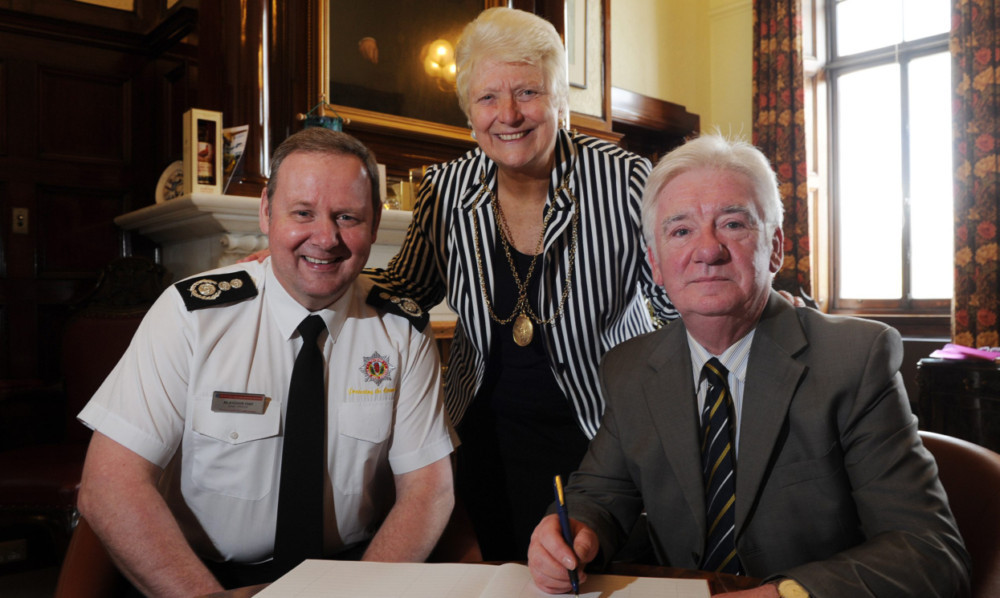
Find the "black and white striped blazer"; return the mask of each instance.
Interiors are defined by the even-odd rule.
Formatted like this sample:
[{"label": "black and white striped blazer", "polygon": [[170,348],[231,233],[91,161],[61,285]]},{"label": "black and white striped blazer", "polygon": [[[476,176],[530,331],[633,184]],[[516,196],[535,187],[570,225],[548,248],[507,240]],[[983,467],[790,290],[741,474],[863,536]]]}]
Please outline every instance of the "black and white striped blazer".
[{"label": "black and white striped blazer", "polygon": [[[597,369],[604,354],[620,342],[654,329],[643,297],[648,298],[657,317],[666,320],[678,317],[664,292],[653,280],[641,232],[640,196],[650,170],[649,161],[596,138],[560,131],[546,209],[554,204],[555,210],[544,236],[543,252],[539,266],[543,275],[536,304],[540,318],[549,318],[558,307],[568,269],[574,204],[568,192],[552,196],[569,171],[568,188],[577,201],[579,214],[577,255],[570,290],[562,315],[552,324],[539,327],[555,378],[574,406],[580,427],[590,438],[596,433],[604,408]],[[482,383],[493,329],[481,287],[474,245],[473,222],[476,215],[486,290],[492,294],[494,248],[497,242],[497,228],[488,192],[482,192],[481,173],[495,191],[497,165],[477,149],[456,160],[429,168],[422,182],[412,220],[402,247],[386,268],[366,271],[379,283],[415,299],[426,311],[443,300],[459,315],[445,379],[445,403],[453,421],[457,424]]]}]

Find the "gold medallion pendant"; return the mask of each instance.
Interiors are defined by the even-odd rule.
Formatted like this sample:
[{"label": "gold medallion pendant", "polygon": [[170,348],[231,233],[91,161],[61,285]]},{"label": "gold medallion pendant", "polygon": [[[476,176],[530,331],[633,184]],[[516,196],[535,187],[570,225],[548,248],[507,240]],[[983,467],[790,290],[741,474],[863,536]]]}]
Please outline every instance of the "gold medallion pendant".
[{"label": "gold medallion pendant", "polygon": [[513,338],[516,344],[522,347],[526,346],[531,343],[533,336],[533,325],[529,317],[523,312],[519,314],[514,323],[513,330]]},{"label": "gold medallion pendant", "polygon": [[486,180],[485,170],[480,172],[481,187],[474,203],[478,203],[484,194],[488,194],[493,214],[498,224],[497,235],[507,259],[518,295],[514,308],[508,317],[502,318],[496,314],[488,292],[483,266],[482,252],[479,235],[478,209],[472,211],[473,221],[473,239],[481,292],[490,317],[497,324],[504,326],[513,321],[513,339],[518,346],[526,347],[533,341],[534,323],[544,326],[555,322],[562,313],[570,290],[578,240],[578,225],[579,215],[578,202],[569,187],[569,179],[574,170],[570,169],[566,173],[561,185],[555,190],[553,196],[558,197],[563,193],[567,193],[573,206],[572,215],[572,235],[569,247],[568,267],[562,293],[554,313],[547,319],[541,318],[532,307],[528,299],[530,282],[543,247],[546,230],[555,210],[554,203],[549,205],[543,217],[541,231],[532,254],[530,263],[522,281],[512,254],[510,241],[510,229],[497,196]]}]

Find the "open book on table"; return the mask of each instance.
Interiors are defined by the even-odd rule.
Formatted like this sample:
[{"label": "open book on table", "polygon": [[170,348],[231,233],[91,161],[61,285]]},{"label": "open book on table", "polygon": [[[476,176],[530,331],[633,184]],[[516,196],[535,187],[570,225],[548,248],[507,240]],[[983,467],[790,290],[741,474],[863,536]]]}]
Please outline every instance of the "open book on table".
[{"label": "open book on table", "polygon": [[[442,563],[389,563],[317,560],[307,560],[257,594],[256,598],[544,598],[550,597],[535,586],[526,565],[511,563],[501,565]],[[588,574],[586,582],[581,585],[580,597],[585,598],[708,598],[711,594],[706,580],[638,577],[614,575]]]}]

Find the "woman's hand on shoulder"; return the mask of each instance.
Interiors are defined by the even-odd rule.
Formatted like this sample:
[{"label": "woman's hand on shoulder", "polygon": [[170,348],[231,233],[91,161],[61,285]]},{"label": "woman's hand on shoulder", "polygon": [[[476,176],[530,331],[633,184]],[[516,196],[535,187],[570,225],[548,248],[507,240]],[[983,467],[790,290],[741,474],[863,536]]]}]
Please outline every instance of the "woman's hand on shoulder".
[{"label": "woman's hand on shoulder", "polygon": [[254,262],[252,261],[261,262],[265,260],[270,254],[269,248],[266,248],[250,254],[238,260],[237,263]]},{"label": "woman's hand on shoulder", "polygon": [[791,295],[788,291],[782,290],[776,291],[785,299],[791,303],[792,303],[794,307],[806,307],[804,300],[800,297]]}]

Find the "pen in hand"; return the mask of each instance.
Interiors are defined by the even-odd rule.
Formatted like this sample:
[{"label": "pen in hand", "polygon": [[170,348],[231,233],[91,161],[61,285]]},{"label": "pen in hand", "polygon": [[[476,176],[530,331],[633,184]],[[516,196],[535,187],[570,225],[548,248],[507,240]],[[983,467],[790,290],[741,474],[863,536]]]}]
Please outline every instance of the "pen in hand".
[{"label": "pen in hand", "polygon": [[[573,550],[573,542],[568,513],[564,498],[563,488],[560,475],[554,476],[554,487],[556,498],[558,515],[562,533],[564,539],[572,552]],[[579,597],[579,582],[576,568],[568,570],[571,586],[575,596]]]}]

